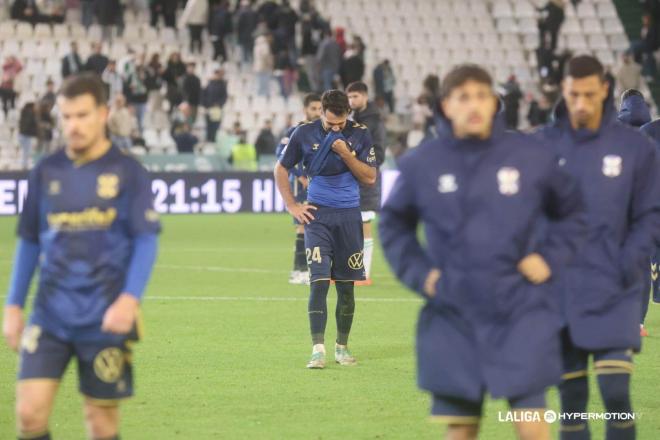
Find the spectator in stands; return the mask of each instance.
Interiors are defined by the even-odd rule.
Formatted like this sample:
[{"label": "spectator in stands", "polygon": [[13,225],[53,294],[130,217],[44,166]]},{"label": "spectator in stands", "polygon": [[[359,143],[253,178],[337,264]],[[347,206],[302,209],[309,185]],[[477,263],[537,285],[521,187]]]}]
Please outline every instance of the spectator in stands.
[{"label": "spectator in stands", "polygon": [[149,0],[150,20],[151,27],[158,27],[160,16],[162,15],[166,27],[171,28],[176,28],[176,12],[179,0]]},{"label": "spectator in stands", "polygon": [[81,22],[83,26],[87,29],[93,24],[94,20],[94,0],[80,0],[81,14]]},{"label": "spectator in stands", "polygon": [[364,60],[365,53],[366,51],[366,46],[363,40],[360,36],[356,35],[353,38],[353,46],[359,57],[363,59]]},{"label": "spectator in stands", "polygon": [[258,158],[256,149],[254,145],[248,143],[244,134],[239,137],[238,143],[234,145],[231,151],[231,156],[230,161],[234,170],[241,171],[257,171],[258,167]]},{"label": "spectator in stands", "polygon": [[7,56],[2,66],[2,73],[0,79],[0,98],[2,101],[2,105],[5,116],[7,115],[10,110],[15,108],[15,100],[17,95],[16,88],[16,81],[17,77],[23,69],[23,66],[16,56],[11,55]]},{"label": "spectator in stands", "polygon": [[24,21],[28,22],[34,25],[39,21],[37,7],[36,9],[35,0],[14,0],[11,7],[10,14],[11,19],[15,20]]},{"label": "spectator in stands", "polygon": [[257,159],[265,155],[274,155],[277,145],[277,141],[273,132],[272,121],[269,119],[265,119],[263,128],[260,131],[255,142],[256,151]]},{"label": "spectator in stands", "polygon": [[290,54],[285,46],[281,46],[275,56],[275,69],[274,74],[279,83],[281,95],[283,98],[288,99],[293,90],[293,86],[296,81],[296,76],[297,72],[291,61]]},{"label": "spectator in stands", "polygon": [[362,81],[364,73],[365,67],[364,61],[357,51],[354,45],[350,45],[344,55],[340,69],[340,75],[343,86],[347,86],[354,82]]},{"label": "spectator in stands", "polygon": [[259,7],[257,11],[258,15],[258,21],[264,21],[270,32],[276,31],[278,24],[278,17],[279,5],[273,1],[269,0],[265,0]]},{"label": "spectator in stands", "polygon": [[218,154],[225,160],[230,162],[233,148],[239,142],[242,137],[246,137],[239,120],[234,122],[231,131],[220,130],[216,137],[216,141],[218,148]]},{"label": "spectator in stands", "polygon": [[156,119],[158,114],[162,113],[163,96],[161,93],[161,89],[163,85],[163,66],[160,61],[160,54],[154,53],[146,67],[146,85],[148,97],[147,104],[147,114],[152,126],[156,125]]},{"label": "spectator in stands", "polygon": [[631,50],[634,56],[636,62],[642,65],[642,75],[649,81],[653,81],[657,73],[657,67],[654,53],[660,46],[660,31],[657,24],[651,15],[647,14],[642,16],[642,26],[640,34],[640,40],[633,41],[631,44]]},{"label": "spectator in stands", "polygon": [[641,92],[635,89],[626,89],[621,96],[621,105],[617,117],[618,121],[624,124],[635,128],[639,128],[651,121],[651,117],[650,108]]},{"label": "spectator in stands", "polygon": [[166,97],[170,105],[169,112],[170,114],[182,103],[183,97],[180,85],[183,77],[186,72],[186,66],[182,61],[179,52],[174,52],[169,57],[163,77],[166,82],[167,88],[166,93]]},{"label": "spectator in stands", "polygon": [[111,105],[108,118],[108,128],[112,142],[120,148],[128,151],[132,146],[131,138],[136,134],[134,133],[138,130],[136,116],[126,104],[126,99],[123,94],[119,94],[114,97]]},{"label": "spectator in stands", "polygon": [[57,93],[55,89],[55,85],[52,79],[48,78],[46,82],[46,91],[42,97],[41,96],[40,102],[44,104],[47,108],[48,113],[51,113],[55,105],[56,101]]},{"label": "spectator in stands", "polygon": [[511,130],[517,130],[519,123],[519,118],[520,102],[523,96],[520,86],[515,76],[511,74],[506,83],[502,85],[503,92],[502,97],[504,104],[504,115],[507,128]]},{"label": "spectator in stands", "polygon": [[88,58],[85,66],[85,70],[91,71],[96,73],[101,76],[107,67],[109,62],[109,58],[102,53],[102,43],[96,42],[92,44],[93,53]]},{"label": "spectator in stands", "polygon": [[144,55],[141,55],[134,69],[125,80],[125,90],[126,100],[134,110],[137,118],[138,129],[141,136],[144,131],[144,119],[148,97],[148,91],[146,85],[147,77],[146,66],[144,62]]},{"label": "spectator in stands", "polygon": [[51,112],[52,109],[47,102],[41,101],[35,104],[38,128],[37,148],[38,154],[47,154],[51,152],[51,146],[53,138],[53,131],[55,127],[55,122]]},{"label": "spectator in stands", "polygon": [[182,83],[183,100],[189,104],[191,112],[191,125],[195,126],[198,110],[201,100],[201,80],[195,73],[195,63],[188,63],[186,73],[183,78]]},{"label": "spectator in stands", "polygon": [[565,13],[564,10],[565,4],[564,0],[549,0],[544,7],[539,9],[539,10],[543,15],[538,23],[539,33],[539,47],[544,46],[544,42],[550,41],[550,50],[554,52],[557,47],[558,37],[560,29],[565,17]]},{"label": "spectator in stands", "polygon": [[536,127],[544,125],[550,122],[552,113],[552,104],[547,95],[542,93],[538,101],[532,97],[530,97],[530,101],[527,119],[531,127]]},{"label": "spectator in stands", "polygon": [[299,19],[298,15],[291,6],[288,0],[282,0],[281,5],[279,9],[277,18],[278,22],[278,29],[282,30],[284,37],[284,42],[292,65],[296,62],[298,54],[296,43],[296,25]]},{"label": "spectator in stands", "polygon": [[227,0],[223,0],[214,7],[213,14],[211,18],[209,32],[213,45],[214,54],[212,59],[217,60],[225,61],[228,59],[227,55],[225,38],[231,34],[233,29],[232,22],[232,15],[229,9],[229,5]]},{"label": "spectator in stands", "polygon": [[[394,112],[395,105],[394,90],[396,80],[392,69],[389,60],[386,59],[376,67],[373,72],[373,77],[376,99],[382,99],[386,102],[390,112]],[[439,94],[439,79],[436,93]]]},{"label": "spectator in stands", "polygon": [[177,126],[172,132],[172,136],[175,142],[178,153],[194,153],[194,149],[200,140],[192,133],[191,126],[185,123]]},{"label": "spectator in stands", "polygon": [[338,44],[341,50],[342,54],[347,50],[347,43],[345,37],[345,29],[342,27],[337,27],[334,33],[334,37]]},{"label": "spectator in stands", "polygon": [[120,20],[120,14],[122,14],[121,23],[123,23],[123,9],[120,0],[95,0],[94,7],[97,21],[102,30],[102,40],[104,41],[111,42],[113,37],[113,28],[117,26]]},{"label": "spectator in stands", "polygon": [[307,0],[302,0],[300,6],[300,16],[302,40],[301,51],[304,64],[304,70],[306,74],[310,89],[316,91],[321,89],[321,87],[316,56],[318,49],[319,42],[317,36],[323,27],[322,20],[313,5]]},{"label": "spectator in stands", "polygon": [[117,94],[123,94],[124,85],[123,78],[117,70],[116,61],[112,60],[108,60],[107,66],[103,72],[101,76],[102,80],[106,85],[108,93],[108,97],[111,102]]},{"label": "spectator in stands", "polygon": [[253,58],[254,62],[253,67],[257,77],[257,94],[260,96],[270,96],[270,81],[272,77],[274,62],[273,56],[269,39],[266,35],[261,35],[256,38],[254,48],[254,54]]},{"label": "spectator in stands", "polygon": [[61,70],[62,78],[64,79],[71,75],[76,74],[82,71],[84,67],[81,59],[78,53],[78,46],[76,41],[72,41],[70,45],[70,52],[62,58],[61,66]]},{"label": "spectator in stands", "polygon": [[616,78],[621,90],[635,89],[639,89],[641,85],[641,67],[639,64],[635,63],[631,53],[628,51],[622,55],[622,62],[617,71]]},{"label": "spectator in stands", "polygon": [[181,29],[185,26],[189,29],[190,39],[190,53],[200,53],[201,55],[203,46],[202,37],[203,29],[208,25],[209,9],[209,4],[208,0],[188,0],[184,10],[179,20],[179,28]]},{"label": "spectator in stands", "polygon": [[241,51],[241,59],[244,64],[252,64],[254,43],[254,35],[257,25],[257,14],[254,10],[249,0],[242,0],[236,16],[237,38]]},{"label": "spectator in stands", "polygon": [[65,18],[66,6],[66,2],[63,0],[36,0],[35,2],[38,15],[39,21],[52,24],[55,23],[63,23]]},{"label": "spectator in stands", "polygon": [[337,41],[333,36],[329,29],[325,29],[325,35],[318,48],[316,56],[316,60],[318,64],[320,73],[322,90],[317,90],[321,92],[332,89],[334,78],[338,73],[341,65],[343,51]]},{"label": "spectator in stands", "polygon": [[22,168],[27,169],[29,164],[29,160],[32,154],[38,134],[37,110],[34,102],[27,102],[21,110],[19,120],[18,140],[22,153]]},{"label": "spectator in stands", "polygon": [[222,116],[222,110],[228,98],[227,89],[227,83],[224,79],[224,71],[221,69],[217,69],[209,81],[202,95],[202,102],[206,110],[206,142],[214,142],[216,138],[217,132],[221,124]]}]

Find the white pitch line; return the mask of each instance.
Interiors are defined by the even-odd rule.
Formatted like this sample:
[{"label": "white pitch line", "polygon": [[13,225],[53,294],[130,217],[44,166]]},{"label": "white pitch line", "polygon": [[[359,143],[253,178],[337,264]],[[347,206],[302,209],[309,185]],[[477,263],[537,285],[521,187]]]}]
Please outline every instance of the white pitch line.
[{"label": "white pitch line", "polygon": [[[260,297],[238,296],[162,296],[146,295],[145,299],[153,300],[172,301],[240,301],[263,302],[308,302],[308,297]],[[407,298],[355,297],[356,302],[370,302],[393,303],[421,303],[421,299],[413,298],[415,297]]]}]

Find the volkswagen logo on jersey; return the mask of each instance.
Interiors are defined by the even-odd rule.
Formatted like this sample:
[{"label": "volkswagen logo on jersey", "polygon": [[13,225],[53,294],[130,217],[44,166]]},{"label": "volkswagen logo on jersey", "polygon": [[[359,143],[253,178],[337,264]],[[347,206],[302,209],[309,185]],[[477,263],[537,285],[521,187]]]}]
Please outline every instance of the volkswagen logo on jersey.
[{"label": "volkswagen logo on jersey", "polygon": [[457,191],[458,187],[456,180],[455,175],[451,174],[444,174],[439,177],[438,191],[441,193],[449,193]]},{"label": "volkswagen logo on jersey", "polygon": [[622,157],[617,155],[608,155],[603,158],[603,166],[602,171],[605,176],[612,178],[618,177],[621,173],[622,169]]},{"label": "volkswagen logo on jersey", "polygon": [[509,196],[515,195],[519,192],[519,188],[520,172],[516,168],[510,167],[502,167],[497,173],[497,177],[499,188],[499,192],[504,195]]}]

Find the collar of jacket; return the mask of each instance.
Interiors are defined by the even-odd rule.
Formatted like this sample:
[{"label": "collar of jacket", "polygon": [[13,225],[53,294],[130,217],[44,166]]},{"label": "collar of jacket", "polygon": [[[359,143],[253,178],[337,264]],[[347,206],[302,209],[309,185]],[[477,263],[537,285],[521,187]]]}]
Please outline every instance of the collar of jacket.
[{"label": "collar of jacket", "polygon": [[580,129],[576,130],[572,127],[565,102],[563,98],[558,101],[553,111],[552,126],[568,131],[577,142],[584,142],[599,137],[607,126],[617,122],[616,115],[616,110],[613,101],[613,96],[609,95],[603,105],[603,114],[600,126],[594,131],[587,129]]}]

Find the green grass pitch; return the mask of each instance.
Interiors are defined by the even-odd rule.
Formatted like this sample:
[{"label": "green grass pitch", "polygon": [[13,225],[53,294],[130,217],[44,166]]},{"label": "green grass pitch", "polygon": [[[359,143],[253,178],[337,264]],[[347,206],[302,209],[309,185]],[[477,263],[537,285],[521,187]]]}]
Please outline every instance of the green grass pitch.
[{"label": "green grass pitch", "polygon": [[[135,347],[136,396],[122,406],[122,438],[130,440],[188,439],[441,439],[443,427],[428,423],[429,398],[416,388],[413,347],[416,316],[421,302],[396,282],[377,247],[374,268],[374,286],[355,289],[358,303],[350,345],[360,364],[352,368],[330,364],[324,371],[309,371],[304,367],[311,351],[306,310],[307,287],[288,285],[287,279],[292,261],[293,233],[290,217],[283,215],[227,215],[219,216],[166,216],[158,263],[143,305],[146,328],[145,339]],[[641,417],[638,427],[639,439],[660,439],[660,307],[652,304],[647,323],[652,336],[646,339],[643,353],[637,357],[633,381],[633,405]],[[63,381],[51,421],[51,430],[55,439],[84,439],[80,398],[77,392],[75,364],[71,364]],[[13,391],[17,357],[3,345],[0,349],[0,439],[14,439]],[[0,218],[0,286],[7,286],[14,246],[15,218]],[[504,402],[488,402],[481,439],[513,439],[513,426],[499,421],[497,412],[506,409]],[[333,341],[335,334],[334,316],[335,292],[330,290],[327,342]],[[590,411],[601,411],[601,404],[592,379]],[[603,438],[602,422],[592,424],[594,439]],[[557,409],[556,392],[549,392],[550,408]]]}]

